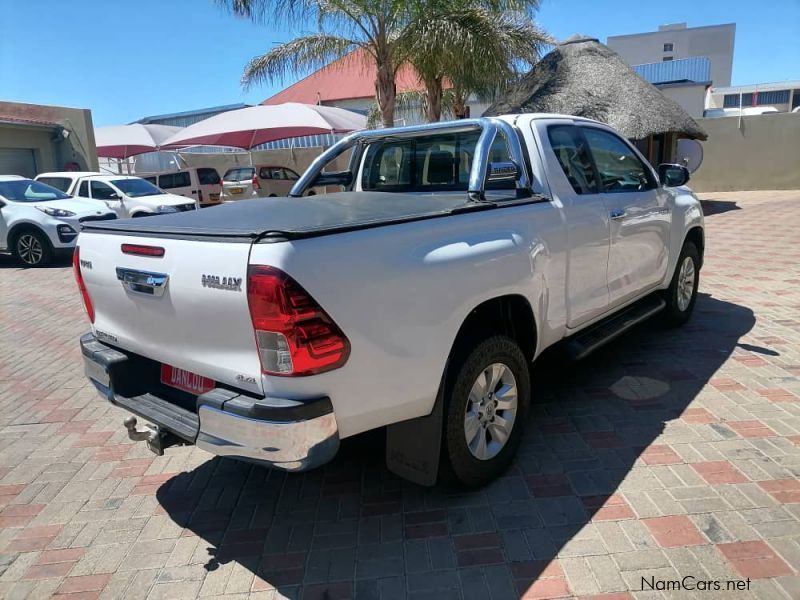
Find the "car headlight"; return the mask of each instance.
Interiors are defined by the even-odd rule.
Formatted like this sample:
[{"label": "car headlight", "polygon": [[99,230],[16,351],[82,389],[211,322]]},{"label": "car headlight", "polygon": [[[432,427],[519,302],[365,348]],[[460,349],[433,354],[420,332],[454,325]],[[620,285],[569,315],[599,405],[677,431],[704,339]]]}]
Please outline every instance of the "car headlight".
[{"label": "car headlight", "polygon": [[163,213],[171,213],[178,212],[178,210],[175,206],[169,205],[159,205],[157,208],[158,212]]},{"label": "car headlight", "polygon": [[76,216],[74,212],[67,210],[58,208],[50,207],[37,206],[36,208],[52,217],[69,217]]}]

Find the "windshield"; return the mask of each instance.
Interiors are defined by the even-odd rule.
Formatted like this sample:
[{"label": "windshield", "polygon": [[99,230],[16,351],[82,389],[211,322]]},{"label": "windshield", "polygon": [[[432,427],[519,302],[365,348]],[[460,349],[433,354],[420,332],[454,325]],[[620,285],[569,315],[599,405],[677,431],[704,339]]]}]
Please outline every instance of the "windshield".
[{"label": "windshield", "polygon": [[10,201],[21,202],[36,202],[68,199],[72,197],[51,186],[29,179],[14,180],[0,181],[0,196]]},{"label": "windshield", "polygon": [[110,182],[121,190],[126,196],[134,198],[138,197],[164,194],[165,192],[146,180],[137,178],[113,180]]}]

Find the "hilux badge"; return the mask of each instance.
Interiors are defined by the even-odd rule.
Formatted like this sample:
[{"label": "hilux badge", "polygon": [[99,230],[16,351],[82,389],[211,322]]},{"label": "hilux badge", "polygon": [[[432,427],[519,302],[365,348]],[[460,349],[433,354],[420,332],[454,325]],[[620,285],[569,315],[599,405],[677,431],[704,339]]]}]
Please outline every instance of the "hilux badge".
[{"label": "hilux badge", "polygon": [[241,285],[242,281],[242,277],[221,277],[217,275],[210,275],[202,274],[202,285],[206,287],[225,290],[236,291],[242,291]]}]

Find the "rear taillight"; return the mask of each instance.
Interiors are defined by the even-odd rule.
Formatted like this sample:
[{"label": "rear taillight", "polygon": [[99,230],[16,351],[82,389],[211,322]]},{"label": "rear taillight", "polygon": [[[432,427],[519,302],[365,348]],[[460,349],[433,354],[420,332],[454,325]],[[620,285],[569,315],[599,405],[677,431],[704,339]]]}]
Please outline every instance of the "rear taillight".
[{"label": "rear taillight", "polygon": [[350,350],[349,341],[339,328],[311,296],[287,274],[273,267],[254,265],[249,267],[247,287],[248,301],[263,373],[286,376],[302,376],[316,374],[341,367],[347,360]]},{"label": "rear taillight", "polygon": [[257,175],[254,175],[252,179],[252,185],[255,190],[260,190],[261,188]]},{"label": "rear taillight", "polygon": [[81,271],[79,247],[76,247],[73,256],[73,266],[75,278],[83,299],[84,305],[91,323],[94,323],[95,319],[95,313],[92,302],[85,285]]}]

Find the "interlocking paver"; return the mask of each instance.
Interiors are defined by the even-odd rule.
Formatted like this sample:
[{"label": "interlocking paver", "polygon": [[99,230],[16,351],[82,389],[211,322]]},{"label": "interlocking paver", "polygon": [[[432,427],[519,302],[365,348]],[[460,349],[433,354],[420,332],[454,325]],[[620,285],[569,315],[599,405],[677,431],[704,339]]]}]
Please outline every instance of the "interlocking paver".
[{"label": "interlocking paver", "polygon": [[513,467],[498,482],[474,492],[418,488],[385,471],[380,436],[346,440],[336,461],[316,472],[293,476],[213,457],[193,447],[172,448],[162,458],[129,441],[121,425],[124,413],[100,399],[83,376],[77,338],[88,326],[68,265],[40,270],[18,269],[9,258],[0,257],[0,597],[42,597],[70,593],[102,598],[215,597],[437,598],[594,597],[613,600],[665,597],[661,592],[642,590],[642,578],[753,578],[754,588],[733,598],[795,598],[800,591],[800,346],[800,244],[800,192],[714,194],[707,198],[707,250],[695,315],[683,329],[665,331],[653,323],[643,325],[582,362],[568,365],[546,355],[533,370],[533,403],[527,434]]}]

